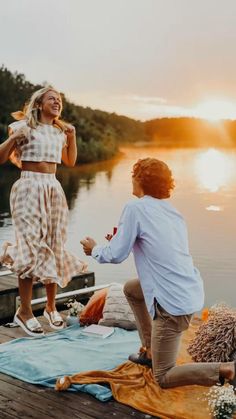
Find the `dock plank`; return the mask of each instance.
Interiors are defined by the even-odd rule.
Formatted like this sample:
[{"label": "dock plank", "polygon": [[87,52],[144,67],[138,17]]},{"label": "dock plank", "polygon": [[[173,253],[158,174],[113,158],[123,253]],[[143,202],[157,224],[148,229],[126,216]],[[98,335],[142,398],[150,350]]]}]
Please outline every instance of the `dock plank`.
[{"label": "dock plank", "polygon": [[[88,394],[80,392],[73,393],[67,392],[58,392],[53,389],[37,385],[27,383],[5,374],[0,373],[0,419],[7,419],[19,418],[30,419],[66,419],[70,418],[77,419],[108,419],[117,417],[117,419],[128,419],[131,417],[135,419],[154,419],[154,416],[147,415],[132,408],[112,400],[104,403],[99,401],[92,396]],[[0,325],[0,342],[3,343],[25,335],[21,328],[6,328]],[[42,316],[38,318],[48,332],[53,332],[47,325],[47,321]],[[66,313],[65,311],[61,314],[65,317]]]},{"label": "dock plank", "polygon": [[11,340],[12,340],[12,338],[7,336],[1,335],[0,338],[0,344],[8,342]]},{"label": "dock plank", "polygon": [[[19,301],[19,295],[18,280],[16,274],[10,273],[12,274],[0,276],[0,320],[1,324],[9,319],[13,318],[15,312]],[[70,291],[72,292],[78,289],[89,287],[93,286],[95,282],[94,272],[88,272],[82,273],[73,277],[69,283],[66,288],[62,288],[58,287],[58,294]],[[33,299],[44,298],[46,294],[44,285],[41,283],[34,283],[33,286]],[[40,303],[34,306],[34,310],[42,310],[44,307],[44,303]],[[67,299],[61,299],[59,304],[62,305]],[[2,269],[0,273],[3,273]],[[85,295],[84,298],[88,298]]]},{"label": "dock plank", "polygon": [[[81,414],[86,415],[90,418],[108,418],[116,416],[119,418],[127,419],[131,416],[137,419],[145,419],[145,414],[137,411],[122,404],[116,402],[112,400],[104,403],[98,401],[88,394],[82,393],[57,392],[54,390],[39,386],[32,385],[2,374],[0,374],[0,394],[2,394],[1,389],[1,382],[8,383],[20,388],[16,391],[16,395],[18,395],[24,390],[28,393],[31,400],[35,400],[31,393],[38,395],[44,399],[44,405],[53,405],[55,411],[55,403],[61,404],[64,406],[69,406],[73,411],[72,416],[69,416],[69,410],[67,410],[65,418],[72,417],[77,418],[76,414]],[[33,407],[36,408],[36,403]]]},{"label": "dock plank", "polygon": [[7,414],[6,411],[2,411],[1,414],[1,419],[13,419],[17,417],[12,415],[11,416],[8,412]]},{"label": "dock plank", "polygon": [[[70,404],[66,405],[62,403],[59,397],[55,400],[51,399],[50,400],[45,398],[43,393],[39,393],[33,392],[28,388],[26,389],[15,385],[9,382],[4,381],[0,381],[0,396],[4,397],[13,402],[14,401],[20,404],[24,409],[24,418],[28,416],[31,417],[47,417],[53,419],[58,419],[58,412],[60,412],[60,418],[65,418],[72,417],[76,419],[81,418],[81,413],[80,409],[71,408]],[[34,416],[37,411],[38,416]],[[83,415],[85,418],[86,419],[85,415]],[[87,418],[89,419],[89,415]]]},{"label": "dock plank", "polygon": [[17,278],[15,278],[10,275],[6,277],[0,277],[0,294],[3,294],[7,292],[11,292],[13,290],[18,290],[18,282]]}]

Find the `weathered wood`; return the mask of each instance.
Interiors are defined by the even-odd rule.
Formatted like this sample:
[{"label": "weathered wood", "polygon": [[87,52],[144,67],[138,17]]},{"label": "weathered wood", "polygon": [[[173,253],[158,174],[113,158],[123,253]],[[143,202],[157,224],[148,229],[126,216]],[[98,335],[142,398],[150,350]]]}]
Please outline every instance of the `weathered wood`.
[{"label": "weathered wood", "polygon": [[60,398],[54,399],[49,399],[45,398],[42,393],[38,393],[32,392],[30,388],[25,389],[20,387],[16,386],[10,382],[0,381],[0,396],[8,398],[10,400],[18,402],[22,406],[23,406],[26,413],[35,417],[35,412],[39,412],[37,418],[43,416],[52,418],[53,419],[58,419],[58,412],[60,412],[60,418],[65,417],[72,417],[76,419],[81,417],[80,411],[72,408],[69,404],[67,405],[61,402]]},{"label": "weathered wood", "polygon": [[[28,419],[79,419],[109,419],[115,417],[118,419],[129,419],[130,417],[140,419],[154,418],[153,416],[147,415],[125,405],[118,403],[114,400],[109,401],[104,403],[100,402],[92,396],[81,392],[72,393],[70,392],[57,392],[53,389],[27,383],[7,375],[0,373],[0,419],[7,419],[19,418]],[[21,328],[6,328],[0,325],[0,342],[5,342],[25,335]],[[52,332],[45,319],[41,316],[39,320],[47,332]],[[66,312],[61,314],[65,316]]]},{"label": "weathered wood", "polygon": [[[126,406],[118,403],[113,400],[108,402],[103,403],[98,401],[89,395],[84,393],[57,392],[52,389],[48,389],[44,387],[32,385],[2,374],[0,374],[0,396],[4,395],[8,392],[9,397],[11,397],[12,388],[8,386],[18,387],[15,392],[15,398],[18,402],[21,397],[23,401],[27,398],[26,402],[28,407],[33,404],[32,408],[37,411],[45,414],[38,404],[42,398],[44,406],[53,406],[57,415],[60,410],[59,417],[65,419],[69,417],[76,418],[80,415],[79,417],[88,418],[110,418],[114,416],[125,419],[132,417],[139,419],[144,419],[146,415]],[[57,410],[56,408],[56,404],[66,407],[65,417],[63,409]],[[5,384],[5,390],[2,389]],[[55,418],[52,414],[50,417]],[[71,415],[71,409],[73,412]]]},{"label": "weathered wood", "polygon": [[1,415],[1,419],[12,419],[17,417],[15,416],[13,416],[4,411],[2,411],[1,413],[0,411]]},{"label": "weathered wood", "polygon": [[[3,323],[7,319],[12,319],[16,310],[16,299],[19,295],[18,282],[17,276],[13,274],[9,275],[3,276],[0,277],[0,322]],[[58,294],[67,291],[72,291],[83,288],[93,286],[95,282],[94,272],[87,272],[73,277],[67,287],[62,289],[58,286]],[[45,287],[41,283],[33,284],[33,299],[42,297],[46,295]],[[40,304],[34,309],[42,310],[45,304]],[[66,299],[62,299],[59,304],[63,305]]]}]

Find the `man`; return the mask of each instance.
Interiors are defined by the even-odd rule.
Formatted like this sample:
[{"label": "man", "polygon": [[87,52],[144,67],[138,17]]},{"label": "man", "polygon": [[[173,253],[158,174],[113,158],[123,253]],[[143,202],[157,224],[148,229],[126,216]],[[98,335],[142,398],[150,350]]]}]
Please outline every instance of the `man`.
[{"label": "man", "polygon": [[121,216],[116,235],[107,237],[109,241],[108,245],[98,246],[94,240],[88,237],[81,241],[85,254],[90,255],[100,263],[121,263],[133,251],[139,279],[129,280],[124,287],[124,293],[134,313],[142,345],[140,352],[129,357],[131,361],[152,367],[155,380],[163,388],[194,384],[211,386],[219,382],[223,384],[226,377],[235,387],[236,383],[234,362],[222,363],[193,363],[179,366],[175,366],[182,332],[188,328],[193,313],[202,309],[204,301],[203,283],[199,272],[193,265],[192,258],[189,252],[187,230],[183,217],[166,199],[170,197],[171,190],[175,187],[171,171],[165,163],[153,158],[140,159],[134,166],[132,178],[133,186],[133,194],[140,199],[128,202]]}]

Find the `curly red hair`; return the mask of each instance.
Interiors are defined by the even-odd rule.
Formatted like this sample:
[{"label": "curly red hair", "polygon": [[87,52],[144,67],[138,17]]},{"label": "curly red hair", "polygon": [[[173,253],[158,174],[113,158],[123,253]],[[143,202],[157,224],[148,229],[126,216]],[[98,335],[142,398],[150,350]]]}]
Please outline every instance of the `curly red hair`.
[{"label": "curly red hair", "polygon": [[138,181],[142,188],[145,194],[159,199],[165,199],[170,197],[171,192],[174,188],[174,180],[172,176],[172,173],[167,164],[157,159],[153,158],[146,158],[144,159],[140,159],[134,164],[133,169],[133,177]]}]

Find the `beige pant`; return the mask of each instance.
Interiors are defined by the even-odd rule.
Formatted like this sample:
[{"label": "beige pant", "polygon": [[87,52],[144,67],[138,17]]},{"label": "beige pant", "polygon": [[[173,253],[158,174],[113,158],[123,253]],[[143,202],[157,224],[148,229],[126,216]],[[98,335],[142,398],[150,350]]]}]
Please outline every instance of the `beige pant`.
[{"label": "beige pant", "polygon": [[155,305],[156,313],[154,319],[152,320],[147,310],[139,279],[128,280],[124,287],[124,292],[136,319],[137,327],[143,347],[151,348],[153,370],[154,378],[162,388],[167,388],[195,384],[209,386],[216,384],[219,380],[219,371],[220,363],[191,363],[179,366],[175,366],[180,344],[182,332],[188,328],[192,315],[173,316],[166,311],[158,304]]}]

